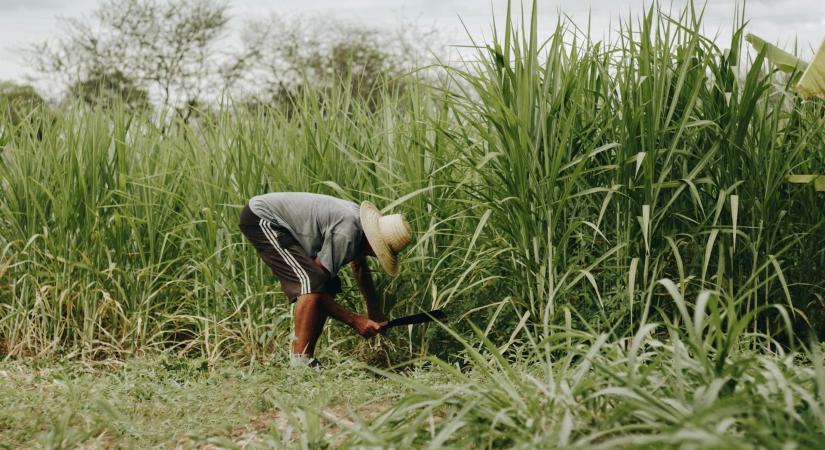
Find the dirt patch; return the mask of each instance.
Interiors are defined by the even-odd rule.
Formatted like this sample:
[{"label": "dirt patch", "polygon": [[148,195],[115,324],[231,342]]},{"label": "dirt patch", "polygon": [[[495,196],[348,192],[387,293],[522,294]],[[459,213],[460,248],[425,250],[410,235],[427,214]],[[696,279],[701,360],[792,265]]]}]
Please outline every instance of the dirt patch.
[{"label": "dirt patch", "polygon": [[235,427],[229,434],[229,438],[235,443],[241,446],[262,442],[260,435],[270,430],[274,427],[282,435],[291,425],[286,417],[278,410],[269,410],[255,417],[248,423],[242,426]]},{"label": "dirt patch", "polygon": [[[353,427],[354,423],[349,418],[352,414],[351,410],[342,406],[338,406],[325,409],[322,414],[325,423],[330,424],[325,437],[330,444],[335,447],[342,443],[345,436],[339,424],[347,428]],[[392,407],[393,403],[390,399],[381,399],[381,400],[368,403],[362,405],[354,412],[360,419],[366,422],[371,422],[377,417]]]},{"label": "dirt patch", "polygon": [[[366,422],[370,422],[393,406],[393,401],[386,399],[361,405],[354,411],[344,405],[330,407],[323,410],[320,415],[321,424],[324,429],[324,440],[330,444],[332,448],[342,444],[347,435],[346,429],[355,425],[352,419],[354,414]],[[265,442],[263,436],[272,430],[276,431],[278,435],[286,439],[295,434],[294,426],[286,414],[277,409],[272,409],[255,416],[246,424],[235,427],[223,436],[217,436],[209,441],[215,441],[225,439],[239,446],[244,447]],[[203,443],[194,447],[203,450],[221,449],[220,444]],[[183,440],[178,443],[177,448],[191,448],[191,441]]]},{"label": "dirt patch", "polygon": [[103,432],[96,436],[85,441],[77,446],[76,448],[82,450],[103,449],[110,450],[118,447],[117,436],[108,430],[104,430]]}]

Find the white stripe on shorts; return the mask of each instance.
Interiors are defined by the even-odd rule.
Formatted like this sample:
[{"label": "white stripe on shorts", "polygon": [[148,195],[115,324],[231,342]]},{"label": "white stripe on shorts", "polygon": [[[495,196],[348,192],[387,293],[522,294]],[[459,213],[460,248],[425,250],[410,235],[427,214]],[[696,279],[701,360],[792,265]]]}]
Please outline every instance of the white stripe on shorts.
[{"label": "white stripe on shorts", "polygon": [[294,271],[300,283],[301,287],[300,295],[305,295],[311,291],[309,278],[305,271],[289,252],[281,247],[278,243],[277,238],[277,233],[270,227],[271,223],[261,218],[259,224],[263,232],[267,239],[279,253],[285,261]]}]

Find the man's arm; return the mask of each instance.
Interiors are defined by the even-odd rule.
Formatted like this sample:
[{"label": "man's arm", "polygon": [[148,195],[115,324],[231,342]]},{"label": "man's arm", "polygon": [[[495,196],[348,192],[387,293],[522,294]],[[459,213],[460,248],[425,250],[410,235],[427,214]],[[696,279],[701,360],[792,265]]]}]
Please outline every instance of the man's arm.
[{"label": "man's arm", "polygon": [[[380,332],[380,323],[385,322],[386,318],[378,310],[378,316],[381,320],[374,319],[370,304],[368,301],[368,310],[369,318],[357,314],[347,309],[334,301],[333,295],[326,294],[306,294],[307,298],[312,302],[319,302],[322,306],[326,314],[336,319],[353,328],[357,332],[364,337],[371,337]],[[312,262],[322,269],[329,274],[317,257]],[[298,301],[301,302],[301,297]]]},{"label": "man's arm", "polygon": [[356,283],[364,298],[367,308],[369,318],[374,321],[381,323],[387,320],[379,305],[375,289],[370,270],[365,257],[361,256],[352,261],[351,265]]},{"label": "man's arm", "polygon": [[373,336],[382,331],[380,329],[381,325],[376,321],[357,314],[347,309],[334,301],[333,297],[329,294],[323,294],[307,294],[317,296],[317,300],[322,306],[326,314],[344,323],[352,328],[363,337],[368,338]]}]

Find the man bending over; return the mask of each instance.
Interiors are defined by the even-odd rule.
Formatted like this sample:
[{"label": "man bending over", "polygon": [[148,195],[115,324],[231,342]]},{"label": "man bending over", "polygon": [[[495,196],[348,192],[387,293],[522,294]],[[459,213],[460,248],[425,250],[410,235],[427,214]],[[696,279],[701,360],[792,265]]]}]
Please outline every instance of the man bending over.
[{"label": "man bending over", "polygon": [[[381,332],[381,324],[387,320],[379,306],[366,257],[376,257],[384,270],[393,277],[398,275],[397,254],[411,242],[411,231],[408,222],[399,214],[383,216],[373,204],[365,201],[360,206],[353,202],[319,194],[286,192],[265,194],[253,197],[241,212],[239,225],[242,232],[254,246],[261,259],[270,267],[290,301],[296,303],[294,317],[295,338],[291,350],[291,365],[318,365],[313,356],[316,343],[322,331],[326,318],[330,316],[348,325],[366,339]],[[341,283],[337,273],[348,262],[351,266],[356,282],[365,300],[368,314],[364,316],[354,313],[335,302],[335,295],[341,291]]]}]

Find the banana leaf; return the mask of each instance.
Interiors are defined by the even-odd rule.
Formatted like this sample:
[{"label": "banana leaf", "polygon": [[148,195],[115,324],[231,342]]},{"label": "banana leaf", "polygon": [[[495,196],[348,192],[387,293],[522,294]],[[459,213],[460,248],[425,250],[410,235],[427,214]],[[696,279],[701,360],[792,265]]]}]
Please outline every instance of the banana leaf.
[{"label": "banana leaf", "polygon": [[800,80],[796,86],[797,93],[804,98],[816,96],[821,96],[825,95],[825,41],[824,39],[812,62],[808,66]]},{"label": "banana leaf", "polygon": [[784,72],[788,73],[792,73],[797,70],[804,70],[808,65],[807,63],[794,55],[779,48],[752,34],[748,34],[745,39],[752,45],[757,52],[762,52],[765,48],[765,56],[775,67]]},{"label": "banana leaf", "polygon": [[819,192],[825,192],[825,175],[790,175],[785,177],[786,182],[793,184],[813,184],[816,191]]}]

